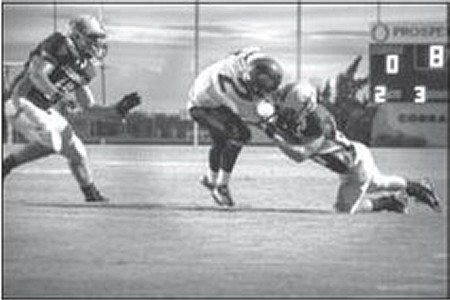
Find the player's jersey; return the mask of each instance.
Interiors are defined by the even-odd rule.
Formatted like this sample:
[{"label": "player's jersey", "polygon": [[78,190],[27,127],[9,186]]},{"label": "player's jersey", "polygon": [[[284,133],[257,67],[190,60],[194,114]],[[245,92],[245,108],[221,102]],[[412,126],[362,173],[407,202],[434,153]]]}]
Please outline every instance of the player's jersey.
[{"label": "player's jersey", "polygon": [[49,80],[61,91],[65,93],[74,91],[78,87],[88,84],[95,75],[95,69],[91,61],[82,57],[71,40],[60,33],[56,32],[48,37],[42,42],[31,52],[22,72],[15,80],[12,87],[20,96],[24,96],[40,108],[46,109],[55,104],[50,102],[41,91],[38,90],[30,80],[30,74],[29,66],[32,58],[37,55],[50,62],[55,67],[49,76]]},{"label": "player's jersey", "polygon": [[299,133],[299,140],[305,143],[312,142],[318,138],[323,138],[324,140],[318,150],[310,158],[315,162],[337,173],[342,174],[348,173],[355,165],[356,161],[355,150],[351,141],[346,138],[337,128],[334,118],[331,114],[325,107],[318,105],[315,111],[311,113],[306,117],[306,121],[303,129]]},{"label": "player's jersey", "polygon": [[257,120],[255,102],[260,99],[256,98],[242,78],[242,74],[246,67],[250,58],[258,55],[262,55],[258,49],[253,48],[238,52],[224,59],[219,61],[203,70],[196,79],[189,93],[190,99],[188,103],[188,108],[199,106],[200,107],[213,107],[225,106],[231,109],[235,113],[245,118]]}]

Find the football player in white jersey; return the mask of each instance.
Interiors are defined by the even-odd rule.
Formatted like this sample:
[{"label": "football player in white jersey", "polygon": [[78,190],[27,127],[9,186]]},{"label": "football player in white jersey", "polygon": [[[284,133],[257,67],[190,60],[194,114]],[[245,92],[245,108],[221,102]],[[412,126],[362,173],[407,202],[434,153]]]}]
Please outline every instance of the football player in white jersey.
[{"label": "football player in white jersey", "polygon": [[281,82],[283,72],[279,63],[269,56],[263,53],[257,48],[247,48],[236,52],[224,59],[219,61],[203,70],[195,80],[189,93],[188,107],[190,114],[195,121],[209,130],[213,142],[209,152],[209,168],[207,174],[201,178],[201,182],[211,193],[217,204],[225,206],[233,206],[234,202],[229,191],[228,185],[233,168],[243,145],[251,139],[251,131],[242,119],[255,120],[259,118],[256,112],[256,104],[278,88]]},{"label": "football player in white jersey", "polygon": [[334,118],[325,107],[317,103],[315,88],[306,83],[289,83],[274,94],[277,109],[267,110],[260,115],[265,119],[261,126],[286,156],[299,163],[309,159],[339,174],[340,182],[336,202],[334,206],[337,212],[352,213],[363,211],[378,211],[385,210],[399,212],[406,212],[408,200],[411,197],[427,205],[436,211],[440,211],[439,200],[430,181],[416,182],[397,175],[387,175],[380,172],[376,165],[371,152],[364,144],[347,139],[337,128]]},{"label": "football player in white jersey", "polygon": [[53,33],[44,40],[31,52],[22,72],[14,80],[9,90],[5,104],[5,115],[11,125],[27,139],[29,143],[22,148],[9,154],[3,161],[2,166],[3,179],[15,168],[27,163],[47,156],[51,154],[60,154],[68,159],[69,166],[83,193],[87,202],[100,202],[108,200],[99,191],[94,183],[89,167],[86,149],[58,108],[72,106],[79,103],[89,118],[100,119],[120,120],[134,107],[140,103],[140,97],[135,92],[127,95],[115,105],[109,106],[100,106],[95,104],[94,98],[88,84],[95,75],[94,60],[101,59],[106,55],[107,49],[105,41],[106,33],[102,25],[95,17],[85,15],[71,19],[69,23],[70,31],[67,36],[58,32]]}]

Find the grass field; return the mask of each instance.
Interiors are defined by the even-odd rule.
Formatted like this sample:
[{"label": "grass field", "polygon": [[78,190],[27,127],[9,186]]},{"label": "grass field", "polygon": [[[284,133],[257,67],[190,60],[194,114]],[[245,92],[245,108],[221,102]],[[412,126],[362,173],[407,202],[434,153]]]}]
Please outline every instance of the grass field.
[{"label": "grass field", "polygon": [[447,293],[447,172],[446,149],[375,149],[374,154],[381,170],[414,178],[428,176],[433,180],[443,201],[444,213],[438,214],[423,206],[412,204],[408,215],[389,213],[350,215],[335,214],[332,210],[338,178],[319,166],[309,163],[296,165],[272,147],[248,147],[241,153],[231,185],[234,196],[238,203],[235,209],[227,210],[216,207],[206,191],[196,181],[206,168],[207,148],[160,146],[89,146],[89,152],[97,184],[112,199],[108,205],[85,204],[64,160],[56,156],[18,168],[5,180],[3,190],[3,297],[299,297],[366,297],[370,296],[423,297],[445,297]]}]

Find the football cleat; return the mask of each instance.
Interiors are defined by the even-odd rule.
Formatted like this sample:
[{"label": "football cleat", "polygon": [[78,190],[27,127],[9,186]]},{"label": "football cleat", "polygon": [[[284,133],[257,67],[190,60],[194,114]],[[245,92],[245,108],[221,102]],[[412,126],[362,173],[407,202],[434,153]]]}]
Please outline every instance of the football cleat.
[{"label": "football cleat", "polygon": [[215,186],[209,179],[207,175],[204,175],[200,177],[200,184],[206,188],[211,192],[214,190]]},{"label": "football cleat", "polygon": [[212,193],[212,195],[216,203],[221,206],[226,206],[231,207],[235,205],[235,204],[232,198],[227,185],[222,185],[215,187]]},{"label": "football cleat", "polygon": [[416,182],[410,182],[406,190],[409,195],[414,196],[416,201],[424,204],[428,206],[436,212],[441,212],[442,210],[439,203],[440,201],[436,193],[435,188],[433,184],[430,179],[426,178]]},{"label": "football cleat", "polygon": [[109,199],[101,194],[94,184],[91,184],[91,185],[84,187],[82,187],[83,194],[85,195],[85,201],[88,202],[109,202]]},{"label": "football cleat", "polygon": [[425,178],[420,181],[420,183],[426,190],[427,188],[427,200],[428,200],[426,204],[430,206],[434,211],[438,212],[442,212],[442,210],[440,206],[440,200],[438,196],[437,195],[435,187],[432,181],[428,178]]}]

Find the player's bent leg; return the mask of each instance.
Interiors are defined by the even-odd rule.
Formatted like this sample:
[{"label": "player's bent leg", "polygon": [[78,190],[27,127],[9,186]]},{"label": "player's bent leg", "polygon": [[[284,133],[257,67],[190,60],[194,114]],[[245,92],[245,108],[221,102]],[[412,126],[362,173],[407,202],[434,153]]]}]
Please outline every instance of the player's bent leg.
[{"label": "player's bent leg", "polygon": [[403,190],[406,188],[407,184],[407,180],[404,178],[400,176],[394,175],[385,175],[378,172],[373,176],[372,183],[372,188],[377,190],[392,191],[398,191]]},{"label": "player's bent leg", "polygon": [[37,107],[25,98],[9,99],[5,104],[5,115],[13,128],[24,136],[31,143],[36,142],[42,145],[53,149],[54,152],[60,152],[62,145],[60,134],[60,131],[67,125],[67,121],[54,109],[50,109],[45,111]]},{"label": "player's bent leg", "polygon": [[[209,130],[213,140],[213,144],[209,154],[210,171],[209,176],[203,176],[201,179],[201,184],[209,189],[213,186],[212,194],[215,201],[220,205],[229,206],[233,206],[234,202],[229,191],[228,184],[233,169],[242,147],[251,137],[250,131],[240,118],[227,107],[222,106],[215,108],[194,107],[190,109],[190,113],[194,120]],[[216,182],[213,181],[216,177]]]},{"label": "player's bent leg", "polygon": [[210,135],[212,139],[212,144],[209,150],[208,161],[208,168],[207,173],[200,177],[200,184],[205,187],[208,191],[212,193],[217,183],[222,155],[222,153],[226,145],[226,141],[222,135],[216,136],[214,132],[210,131]]},{"label": "player's bent leg", "polygon": [[394,211],[400,213],[405,213],[407,209],[407,197],[403,197],[401,193],[385,195],[381,195],[377,197],[373,197],[368,192],[371,184],[371,180],[359,181],[351,177],[344,177],[341,178],[342,181],[338,191],[338,199],[335,205],[335,208],[337,212],[354,214],[364,212]]},{"label": "player's bent leg", "polygon": [[[350,175],[346,177],[350,196],[360,194],[349,212],[353,213],[362,211],[366,212],[371,211],[375,212],[384,210],[389,211],[402,212],[406,212],[407,203],[401,193],[406,184],[404,178],[393,175],[382,175],[375,163],[372,153],[368,147],[361,143],[355,143],[356,154],[359,162],[357,166]],[[375,191],[387,191],[389,192],[396,191],[400,193],[394,194],[390,193],[388,196],[368,197],[373,196]]]},{"label": "player's bent leg", "polygon": [[68,163],[71,171],[85,197],[85,201],[90,202],[107,202],[109,199],[102,195],[97,188],[93,180],[89,166],[87,152],[80,139],[73,133],[72,129],[68,126],[66,130],[63,134],[63,149],[61,154],[68,159]]},{"label": "player's bent leg", "polygon": [[340,213],[348,213],[353,214],[359,212],[363,212],[370,211],[371,209],[370,203],[368,203],[365,197],[368,186],[368,182],[366,181],[362,182],[355,180],[348,176],[341,176],[341,183],[339,186],[337,194],[337,200],[334,206],[335,210]]},{"label": "player's bent leg", "polygon": [[235,204],[228,187],[232,172],[238,157],[241,151],[242,147],[231,142],[228,142],[223,150],[220,168],[218,176],[216,188],[213,191],[213,197],[216,202],[220,205],[229,206],[234,206]]},{"label": "player's bent leg", "polygon": [[27,163],[47,156],[55,153],[53,149],[36,142],[33,142],[10,154],[3,160],[2,165],[2,173],[3,179],[15,168],[19,166]]},{"label": "player's bent leg", "polygon": [[59,115],[52,115],[52,111],[48,112],[41,110],[25,98],[19,97],[9,99],[5,103],[5,116],[15,130],[21,133],[30,143],[26,145],[21,149],[10,154],[3,162],[2,175],[6,176],[10,173],[12,169],[24,164],[47,156],[57,152],[61,149],[61,139],[57,132],[57,126],[61,124],[68,124],[64,119],[61,120]]},{"label": "player's bent leg", "polygon": [[209,151],[209,155],[208,159],[209,165],[208,174],[203,177],[202,183],[205,187],[211,191],[213,190],[217,183],[218,176],[222,157],[222,153],[226,146],[226,140],[221,136],[215,136],[212,132],[210,133],[212,140],[212,145]]},{"label": "player's bent leg", "polygon": [[408,197],[404,193],[400,192],[398,193],[391,193],[387,195],[381,195],[370,200],[372,207],[372,211],[376,212],[379,211],[388,211],[400,213],[407,213],[408,205]]},{"label": "player's bent leg", "polygon": [[[363,184],[359,186],[350,184],[345,184],[340,187],[338,195],[339,199],[335,206],[336,210],[339,212],[354,214],[364,212],[373,212],[388,211],[400,213],[406,213],[408,206],[408,199],[403,193],[390,193],[386,195],[381,195],[375,196],[367,194],[367,184]],[[352,201],[348,201],[351,199],[355,199],[357,197],[359,198],[351,205]]]},{"label": "player's bent leg", "polygon": [[220,204],[228,206],[234,206],[235,204],[229,189],[229,181],[238,157],[242,149],[243,145],[249,141],[251,137],[251,133],[249,129],[238,116],[230,113],[227,123],[226,122],[228,136],[227,143],[222,153],[221,163],[217,183],[217,187],[213,192],[214,199]]}]

